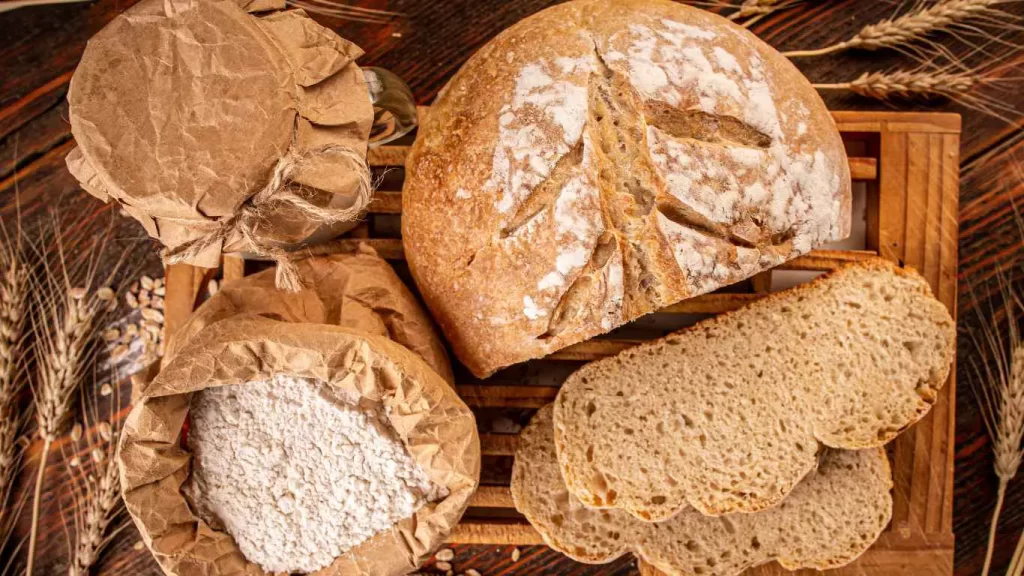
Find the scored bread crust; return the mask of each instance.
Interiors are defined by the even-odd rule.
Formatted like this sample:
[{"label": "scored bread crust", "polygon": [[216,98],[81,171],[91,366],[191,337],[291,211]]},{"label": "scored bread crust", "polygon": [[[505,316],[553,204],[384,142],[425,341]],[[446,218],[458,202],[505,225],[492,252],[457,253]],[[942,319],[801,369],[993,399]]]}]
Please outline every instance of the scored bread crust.
[{"label": "scored bread crust", "polygon": [[517,510],[523,513],[549,546],[576,560],[593,564],[609,562],[631,551],[668,575],[734,576],[749,568],[775,560],[788,569],[811,568],[821,570],[836,568],[855,560],[875,541],[890,520],[892,509],[890,466],[883,448],[855,451],[827,450],[821,455],[822,464],[793,490],[782,506],[754,514],[739,514],[714,518],[689,509],[662,523],[642,522],[624,511],[588,509],[568,491],[562,478],[554,446],[552,404],[540,409],[520,435],[513,466],[511,492]]},{"label": "scored bread crust", "polygon": [[740,280],[849,233],[851,200],[848,162],[832,117],[811,85],[789,61],[744,29],[713,14],[665,0],[577,0],[546,9],[499,34],[464,65],[439,96],[421,127],[409,157],[403,196],[402,240],[413,278],[460,360],[477,376],[487,376],[502,367],[547,354],[602,333],[672,303]]},{"label": "scored bread crust", "polygon": [[876,259],[838,269],[813,281],[695,325],[667,337],[584,366],[563,382],[555,403],[555,443],[567,487],[587,506],[622,509],[646,521],[663,521],[689,506],[707,515],[760,511],[776,505],[816,466],[819,445],[851,449],[881,446],[928,413],[948,375],[955,347],[955,324],[946,307],[933,297],[927,282],[911,269],[901,269],[884,260]]}]

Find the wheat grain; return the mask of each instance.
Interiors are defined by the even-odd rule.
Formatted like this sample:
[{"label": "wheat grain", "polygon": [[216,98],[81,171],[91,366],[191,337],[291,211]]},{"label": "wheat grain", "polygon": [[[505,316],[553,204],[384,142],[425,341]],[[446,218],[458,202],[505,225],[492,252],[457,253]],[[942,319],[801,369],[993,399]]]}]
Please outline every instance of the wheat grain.
[{"label": "wheat grain", "polygon": [[876,50],[886,48],[899,50],[915,57],[924,58],[924,54],[914,48],[913,43],[924,42],[930,47],[948,57],[953,56],[945,49],[927,38],[937,32],[965,32],[991,38],[996,35],[984,33],[971,22],[982,22],[1005,28],[1010,26],[1011,15],[994,7],[1014,0],[945,0],[931,5],[920,3],[915,10],[899,16],[864,26],[857,34],[847,40],[818,49],[783,52],[785,56],[792,58],[819,56],[851,49]]}]

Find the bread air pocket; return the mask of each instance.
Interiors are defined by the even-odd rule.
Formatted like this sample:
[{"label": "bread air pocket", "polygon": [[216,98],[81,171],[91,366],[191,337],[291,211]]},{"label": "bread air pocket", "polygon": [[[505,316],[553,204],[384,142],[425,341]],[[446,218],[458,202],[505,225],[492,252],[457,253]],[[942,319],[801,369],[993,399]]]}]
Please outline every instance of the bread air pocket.
[{"label": "bread air pocket", "polygon": [[928,413],[948,375],[954,351],[955,325],[946,307],[933,297],[924,278],[880,259],[842,268],[810,283],[703,322],[662,339],[584,366],[565,381],[555,401],[553,437],[567,489],[588,507],[622,509],[643,520],[664,521],[690,506],[707,515],[762,511],[780,504],[817,465],[821,446],[851,449],[879,447]]}]

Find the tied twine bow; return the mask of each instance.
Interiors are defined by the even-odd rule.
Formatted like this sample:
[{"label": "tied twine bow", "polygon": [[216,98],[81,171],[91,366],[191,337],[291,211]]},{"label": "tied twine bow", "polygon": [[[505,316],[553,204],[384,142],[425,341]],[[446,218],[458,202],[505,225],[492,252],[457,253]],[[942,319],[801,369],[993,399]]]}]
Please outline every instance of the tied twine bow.
[{"label": "tied twine bow", "polygon": [[[368,203],[372,192],[369,168],[364,157],[353,149],[337,145],[329,145],[301,153],[291,150],[278,161],[267,184],[245,202],[235,214],[219,221],[211,231],[167,250],[165,256],[169,264],[192,260],[217,243],[226,240],[236,229],[257,255],[273,259],[277,263],[275,279],[276,287],[294,293],[303,288],[296,266],[292,259],[292,255],[280,247],[260,238],[256,231],[264,217],[262,211],[271,203],[284,204],[293,207],[307,220],[322,225],[327,225],[356,219]],[[311,161],[330,154],[335,154],[350,160],[355,167],[359,181],[356,200],[351,206],[343,208],[320,207],[285,189],[297,172]]]}]

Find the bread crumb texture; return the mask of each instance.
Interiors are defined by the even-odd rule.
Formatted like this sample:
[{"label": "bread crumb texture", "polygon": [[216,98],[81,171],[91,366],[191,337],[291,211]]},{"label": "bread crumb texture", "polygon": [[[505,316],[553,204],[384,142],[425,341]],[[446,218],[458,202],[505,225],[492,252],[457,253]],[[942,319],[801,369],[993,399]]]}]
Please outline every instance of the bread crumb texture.
[{"label": "bread crumb texture", "polygon": [[846,565],[865,551],[878,537],[890,520],[892,510],[890,466],[883,449],[875,448],[856,451],[824,450],[817,469],[805,478],[779,506],[759,513],[710,517],[689,509],[661,523],[644,522],[621,510],[599,510],[586,507],[565,488],[555,450],[551,405],[541,409],[521,435],[513,466],[512,493],[517,509],[526,516],[548,545],[580,562],[605,563],[631,551],[668,575],[734,576],[749,568],[775,560],[791,571],[800,568],[827,569]]},{"label": "bread crumb texture", "polygon": [[195,394],[189,414],[191,419],[187,442],[194,454],[193,471],[184,488],[204,522],[231,535],[246,558],[271,573],[313,572],[330,564],[336,557],[411,515],[424,503],[444,497],[445,489],[432,483],[390,427],[385,414],[356,408],[319,382],[279,374],[271,380],[207,389]]},{"label": "bread crumb texture", "polygon": [[610,330],[647,312],[737,281],[848,234],[850,215],[849,171],[843,145],[829,113],[807,80],[785,59],[746,30],[712,14],[668,1],[577,0],[542,11],[500,34],[461,69],[434,104],[412,150],[403,198],[403,238],[414,277],[461,360],[478,376],[503,366],[542,355]]},{"label": "bread crumb texture", "polygon": [[555,439],[563,474],[569,490],[588,506],[620,508],[648,521],[665,520],[690,505],[706,515],[759,511],[779,504],[817,464],[820,445],[851,449],[881,446],[928,412],[947,378],[955,346],[955,322],[919,275],[880,260],[846,267],[812,282],[698,324],[673,335],[584,366],[565,381],[555,402]]}]

